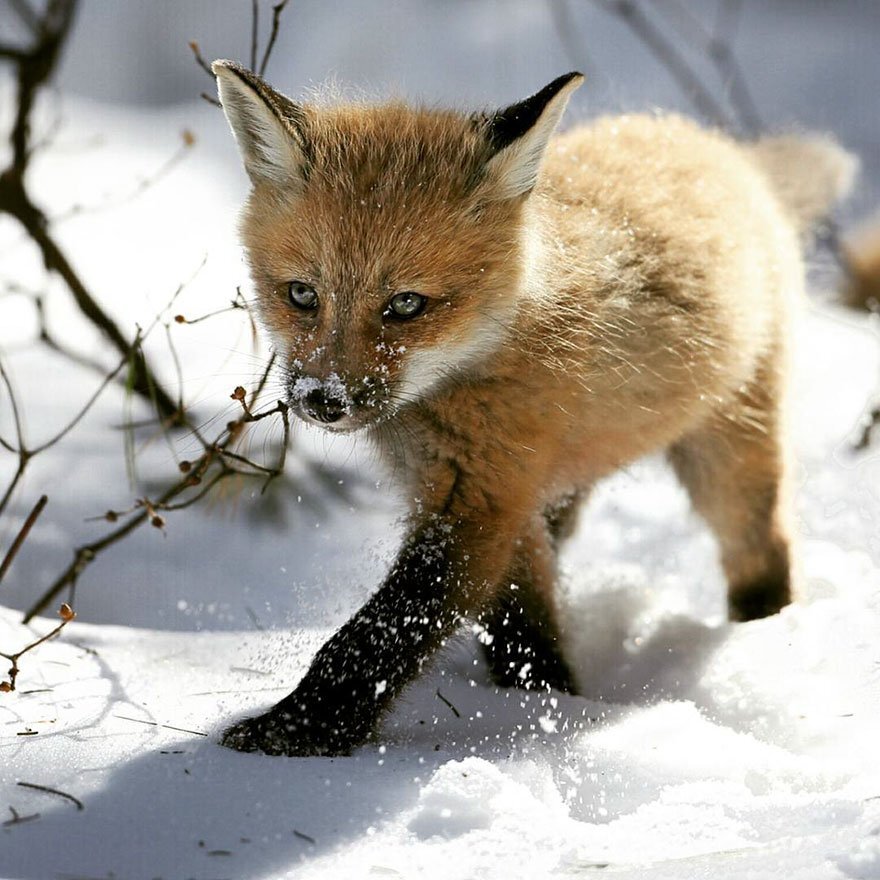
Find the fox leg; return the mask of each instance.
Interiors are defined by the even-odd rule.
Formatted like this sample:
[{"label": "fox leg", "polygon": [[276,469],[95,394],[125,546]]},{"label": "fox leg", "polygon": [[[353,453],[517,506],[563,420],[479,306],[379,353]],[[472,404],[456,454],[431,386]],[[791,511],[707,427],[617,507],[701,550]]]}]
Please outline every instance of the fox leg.
[{"label": "fox leg", "polygon": [[501,687],[521,687],[545,690],[549,688],[572,693],[577,690],[572,674],[562,654],[553,600],[556,562],[554,542],[542,518],[528,535],[520,540],[513,562],[508,571],[496,600],[483,619],[489,637],[480,644],[494,682]]},{"label": "fox leg", "polygon": [[296,689],[263,715],[239,722],[224,733],[221,744],[240,750],[299,756],[347,754],[371,737],[385,711],[465,618],[478,618],[492,602],[500,583],[499,573],[511,567],[517,536],[524,529],[524,517],[494,508],[475,510],[472,498],[482,496],[458,479],[450,499],[416,522],[387,578],[371,599],[320,649]]},{"label": "fox leg", "polygon": [[728,609],[731,620],[746,621],[774,614],[791,601],[790,516],[785,454],[777,391],[782,379],[770,369],[760,371],[755,381],[706,426],[680,440],[670,451],[670,460],[681,481],[688,491],[695,508],[709,524],[719,540],[722,564],[728,581]]}]

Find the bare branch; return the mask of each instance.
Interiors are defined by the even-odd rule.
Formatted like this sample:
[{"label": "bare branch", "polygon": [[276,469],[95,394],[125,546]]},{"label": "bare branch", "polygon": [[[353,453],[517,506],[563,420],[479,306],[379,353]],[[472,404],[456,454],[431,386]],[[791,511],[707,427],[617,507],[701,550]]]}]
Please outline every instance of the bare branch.
[{"label": "bare branch", "polygon": [[8,678],[4,681],[0,681],[0,694],[15,691],[17,677],[20,672],[19,661],[21,657],[58,635],[69,623],[75,619],[76,615],[69,605],[65,603],[59,608],[59,615],[62,619],[60,623],[48,633],[32,642],[16,653],[12,654],[0,652],[0,656],[10,661],[12,665],[7,674]]},{"label": "bare branch", "polygon": [[250,62],[250,69],[256,71],[258,44],[259,16],[259,0],[251,0],[251,39]]},{"label": "bare branch", "polygon": [[31,529],[45,507],[48,500],[48,496],[42,495],[26,519],[2,561],[0,564],[0,582],[1,582],[16,556],[20,548],[26,539]]},{"label": "bare branch", "polygon": [[[204,445],[204,450],[200,457],[183,469],[182,476],[155,500],[142,499],[128,512],[112,511],[103,518],[115,523],[120,517],[129,516],[129,520],[100,538],[76,548],[71,562],[37,601],[26,611],[24,619],[25,624],[46,608],[63,590],[74,590],[80,576],[101,552],[114,545],[148,521],[155,523],[158,511],[169,512],[183,509],[195,503],[210,492],[219,482],[233,475],[245,477],[265,476],[264,486],[281,472],[278,468],[284,465],[289,434],[289,429],[286,405],[279,401],[272,408],[256,413],[246,409],[239,418],[228,423],[214,442]],[[240,438],[245,427],[280,414],[284,425],[284,444],[278,466],[274,469],[259,465],[237,454],[231,448]],[[194,488],[198,488],[197,492],[182,501],[176,500]]]},{"label": "bare branch", "polygon": [[215,78],[213,72],[201,53],[199,43],[193,40],[189,41],[188,45],[194,56],[196,62],[203,71],[214,81]]},{"label": "bare branch", "polygon": [[[30,134],[31,114],[38,94],[54,72],[62,48],[68,35],[78,0],[48,0],[35,28],[36,38],[34,44],[15,59],[18,85],[16,113],[9,137],[12,154],[11,164],[0,175],[0,213],[7,213],[20,223],[39,250],[47,270],[54,272],[64,280],[81,312],[123,355],[129,351],[127,341],[121,331],[90,293],[49,231],[47,218],[32,202],[24,183],[30,157]],[[138,355],[134,363],[133,390],[152,403],[163,417],[174,416],[174,404],[162,389],[142,355]],[[27,16],[34,10],[21,0],[18,14]]]},{"label": "bare branch", "polygon": [[289,0],[283,0],[272,7],[272,22],[270,36],[260,64],[258,72],[260,76],[264,75],[278,35],[280,24],[280,18]]},{"label": "bare branch", "polygon": [[84,804],[76,797],[66,792],[50,787],[34,783],[20,781],[16,784],[21,787],[53,795],[63,798],[73,803],[79,811],[84,810]]},{"label": "bare branch", "polygon": [[31,32],[35,37],[39,34],[42,27],[41,21],[26,0],[8,0],[13,11]]}]

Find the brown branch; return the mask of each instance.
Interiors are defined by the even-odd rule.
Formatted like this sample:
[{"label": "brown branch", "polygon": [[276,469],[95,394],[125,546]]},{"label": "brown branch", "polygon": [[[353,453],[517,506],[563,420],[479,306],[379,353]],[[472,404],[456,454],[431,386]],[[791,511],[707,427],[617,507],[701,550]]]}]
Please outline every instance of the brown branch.
[{"label": "brown branch", "polygon": [[[188,45],[193,53],[196,62],[199,66],[211,79],[213,83],[215,79],[213,72],[201,53],[199,45],[195,40],[189,41]],[[214,106],[218,107],[222,106],[218,99],[202,91],[200,95],[201,98]]]},{"label": "brown branch", "polygon": [[272,22],[270,36],[260,64],[258,72],[260,76],[264,75],[278,36],[281,15],[289,0],[283,0],[272,7]]},{"label": "brown branch", "polygon": [[104,375],[107,371],[104,365],[68,347],[55,338],[50,330],[45,312],[44,298],[39,295],[34,297],[34,305],[37,313],[39,329],[38,339],[49,349],[66,358],[72,362]]},{"label": "brown branch", "polygon": [[42,512],[48,500],[48,496],[42,495],[26,519],[0,565],[0,581],[1,583],[12,563],[34,524]]},{"label": "brown branch", "polygon": [[60,624],[43,636],[30,643],[18,652],[13,654],[0,652],[0,656],[10,661],[12,665],[7,673],[8,677],[6,681],[0,681],[0,694],[15,691],[17,677],[20,673],[19,662],[21,657],[58,635],[76,616],[75,612],[65,603],[60,606],[59,613],[62,619]]},{"label": "brown branch", "polygon": [[2,827],[10,827],[19,824],[23,824],[27,822],[36,820],[40,818],[40,814],[38,813],[22,816],[10,805],[8,808],[11,814],[12,818],[2,823]]},{"label": "brown branch", "polygon": [[201,54],[200,47],[197,41],[192,40],[188,42],[188,45],[193,54],[197,64],[213,81],[214,75],[209,65]]},{"label": "brown branch", "polygon": [[[10,176],[7,171],[0,179],[0,212],[8,213],[21,223],[39,250],[47,269],[56,273],[65,281],[81,313],[97,328],[119,353],[127,358],[132,355],[131,345],[116,324],[96,301],[49,232],[46,219],[40,210],[31,203],[20,178]],[[143,354],[137,351],[133,358],[133,373],[132,390],[154,405],[162,418],[175,418],[178,414],[174,403],[158,383]]]},{"label": "brown branch", "polygon": [[38,34],[42,27],[42,23],[37,15],[29,4],[24,0],[9,0],[9,4],[17,16],[34,35]]},{"label": "brown branch", "polygon": [[0,515],[4,511],[24,473],[32,454],[25,446],[19,408],[16,395],[10,378],[1,359],[0,360],[0,377],[3,381],[10,401],[16,434],[15,446],[0,436],[0,446],[18,456],[18,463],[15,472],[0,501]]},{"label": "brown branch", "polygon": [[84,810],[84,804],[77,798],[70,794],[51,787],[29,782],[20,781],[16,784],[21,787],[57,796],[72,802],[76,807],[78,811]]},{"label": "brown branch", "polygon": [[[64,280],[81,312],[110,342],[122,355],[129,351],[128,343],[119,328],[97,302],[73,268],[67,257],[50,233],[46,217],[30,198],[25,183],[30,157],[31,116],[38,94],[52,76],[69,31],[78,0],[49,0],[35,30],[37,35],[32,46],[13,59],[17,70],[17,103],[15,117],[9,137],[12,154],[11,164],[0,173],[0,213],[7,213],[18,221],[38,248],[47,270],[56,273]],[[143,356],[138,353],[134,365],[133,390],[152,403],[163,417],[174,415],[174,404],[161,388]]]},{"label": "brown branch", "polygon": [[[248,477],[259,475],[266,475],[264,487],[281,472],[278,468],[284,465],[289,432],[286,405],[279,401],[273,408],[257,413],[244,412],[239,418],[228,423],[214,443],[206,444],[202,455],[188,466],[180,478],[154,500],[141,499],[130,511],[123,512],[111,511],[103,517],[113,522],[124,516],[130,517],[126,522],[96,540],[80,546],[74,550],[73,559],[44,593],[25,613],[24,622],[28,622],[43,610],[65,590],[74,590],[79,578],[100,553],[117,543],[148,521],[161,527],[165,522],[157,512],[180,511],[204,498],[219,482],[233,475]],[[278,467],[274,469],[266,469],[246,459],[246,470],[235,466],[226,460],[226,454],[239,439],[245,426],[281,414],[285,426],[284,443]],[[193,495],[177,503],[177,498],[195,488],[199,488]],[[216,471],[209,475],[209,470],[215,467]]]},{"label": "brown branch", "polygon": [[[269,37],[258,66],[259,46],[259,0],[251,0],[250,66],[251,70],[260,75],[264,75],[276,44],[280,28],[281,16],[290,0],[281,0],[272,7],[272,19]],[[214,85],[215,78],[210,66],[203,56],[198,42],[193,40],[188,43],[197,64],[210,78]],[[213,105],[220,107],[220,102],[214,97],[205,92],[201,92],[200,97]]]},{"label": "brown branch", "polygon": [[456,718],[461,718],[461,714],[451,701],[442,694],[438,688],[436,691],[436,696],[452,711]]},{"label": "brown branch", "polygon": [[250,62],[250,69],[256,72],[258,44],[259,16],[259,4],[258,0],[251,0],[251,39]]},{"label": "brown branch", "polygon": [[26,53],[21,49],[11,46],[0,44],[0,59],[3,59],[15,61],[20,61],[25,57]]},{"label": "brown branch", "polygon": [[161,728],[205,737],[209,735],[205,732],[159,723],[154,721],[134,718],[129,716],[123,716],[118,714],[113,716],[114,718]]},{"label": "brown branch", "polygon": [[175,323],[181,324],[194,325],[210,319],[220,315],[245,308],[246,307],[233,300],[228,307],[221,308],[192,319],[188,318],[182,314],[175,315],[174,319]]}]

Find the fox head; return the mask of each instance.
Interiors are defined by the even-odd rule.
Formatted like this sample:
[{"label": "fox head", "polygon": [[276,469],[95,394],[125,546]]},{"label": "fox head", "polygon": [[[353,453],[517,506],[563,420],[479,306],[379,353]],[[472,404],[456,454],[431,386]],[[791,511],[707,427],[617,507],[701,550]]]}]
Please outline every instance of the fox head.
[{"label": "fox head", "polygon": [[525,213],[528,197],[536,183],[545,147],[582,75],[570,72],[531,97],[498,112],[467,114],[390,103],[374,106],[323,106],[294,102],[269,87],[259,76],[228,60],[213,63],[222,104],[252,184],[241,222],[241,233],[256,291],[259,314],[272,339],[282,369],[288,403],[301,418],[334,430],[349,431],[378,423],[401,407],[439,390],[448,381],[477,372],[506,340],[520,300],[527,239]]}]

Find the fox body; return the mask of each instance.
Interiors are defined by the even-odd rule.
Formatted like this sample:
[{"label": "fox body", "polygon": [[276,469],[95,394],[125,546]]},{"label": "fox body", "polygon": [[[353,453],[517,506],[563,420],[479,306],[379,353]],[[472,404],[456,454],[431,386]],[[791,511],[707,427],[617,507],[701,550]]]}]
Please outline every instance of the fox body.
[{"label": "fox body", "polygon": [[[231,727],[223,741],[236,748],[294,755],[346,753],[369,738],[386,708],[463,619],[479,620],[488,630],[484,652],[497,684],[576,691],[577,684],[560,649],[553,595],[557,548],[573,527],[577,506],[597,480],[646,453],[665,450],[694,504],[718,537],[732,619],[749,619],[774,613],[791,600],[789,507],[784,422],[788,321],[804,284],[800,237],[846,184],[848,157],[831,143],[778,139],[745,146],[679,117],[621,116],[552,136],[579,75],[562,76],[533,97],[496,113],[468,114],[403,106],[323,106],[294,103],[236,64],[216,61],[220,97],[253,185],[240,225],[262,317],[278,355],[289,404],[298,415],[331,431],[365,431],[389,460],[412,502],[409,534],[386,580],[368,603],[322,647],[296,690],[267,713]],[[799,174],[825,183],[807,197],[797,185]]]}]

